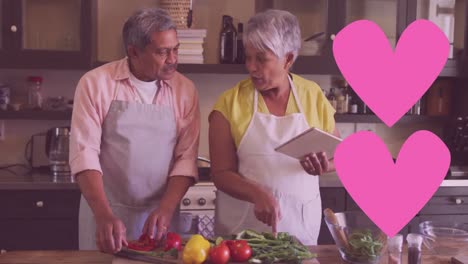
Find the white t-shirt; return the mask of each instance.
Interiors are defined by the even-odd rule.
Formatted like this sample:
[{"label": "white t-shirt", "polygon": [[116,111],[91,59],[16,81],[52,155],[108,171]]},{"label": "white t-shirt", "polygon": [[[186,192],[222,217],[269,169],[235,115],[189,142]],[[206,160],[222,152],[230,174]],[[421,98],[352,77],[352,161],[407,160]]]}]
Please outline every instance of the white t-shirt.
[{"label": "white t-shirt", "polygon": [[148,82],[142,81],[137,78],[130,72],[130,80],[131,84],[135,87],[138,94],[141,100],[144,104],[152,104],[155,96],[157,92],[158,88],[157,80]]}]

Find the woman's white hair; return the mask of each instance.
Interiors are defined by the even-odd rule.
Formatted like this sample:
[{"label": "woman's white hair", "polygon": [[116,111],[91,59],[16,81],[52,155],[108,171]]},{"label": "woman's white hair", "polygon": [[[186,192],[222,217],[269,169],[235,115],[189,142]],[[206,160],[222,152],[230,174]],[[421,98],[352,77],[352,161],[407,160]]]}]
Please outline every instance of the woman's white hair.
[{"label": "woman's white hair", "polygon": [[276,55],[280,59],[289,53],[293,53],[293,62],[297,58],[298,52],[301,46],[301,34],[298,20],[294,15],[287,11],[281,10],[270,9],[268,10],[257,14],[250,18],[247,24],[243,40],[244,45],[250,45],[254,48],[263,51],[270,51]]}]

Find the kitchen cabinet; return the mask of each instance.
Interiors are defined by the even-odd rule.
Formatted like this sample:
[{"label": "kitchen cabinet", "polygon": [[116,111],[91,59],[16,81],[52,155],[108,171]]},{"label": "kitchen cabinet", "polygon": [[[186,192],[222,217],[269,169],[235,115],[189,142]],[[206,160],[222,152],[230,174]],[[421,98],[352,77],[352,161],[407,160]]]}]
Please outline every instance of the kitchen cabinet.
[{"label": "kitchen cabinet", "polygon": [[[219,60],[219,34],[221,30],[223,14],[234,16],[234,23],[237,28],[237,23],[241,22],[246,23],[249,18],[255,14],[256,1],[246,0],[205,0],[201,1],[194,1],[193,6],[193,23],[192,28],[207,29],[207,35],[203,43],[205,65],[189,64],[183,64],[179,66],[179,71],[187,73],[246,73],[244,65],[238,64],[218,64]],[[126,55],[122,43],[121,31],[125,20],[137,10],[142,8],[160,6],[162,0],[116,0],[112,1],[104,0],[95,0],[94,3],[96,11],[96,18],[97,38],[96,65],[100,65],[106,62],[119,59]]]},{"label": "kitchen cabinet", "polygon": [[293,1],[280,0],[270,1],[267,0],[263,1],[257,1],[257,12],[270,8],[286,10],[297,16],[300,23],[302,38],[304,40],[317,33],[324,32],[323,36],[310,41],[303,41],[299,55],[291,71],[300,74],[305,74],[309,73],[320,74],[338,74],[339,72],[333,57],[332,48],[333,40],[335,36],[344,25],[345,9],[344,1],[340,0],[330,0],[308,1],[295,0]]},{"label": "kitchen cabinet", "polygon": [[8,250],[53,250],[51,249],[69,250],[78,249],[78,217],[80,198],[81,193],[77,190],[2,190],[0,193],[0,222],[0,249]]},{"label": "kitchen cabinet", "polygon": [[346,14],[345,26],[349,25],[349,24],[358,20],[370,20],[376,23],[383,31],[387,37],[392,47],[394,48],[397,40],[400,36],[406,24],[405,17],[405,8],[406,1],[398,0],[345,0],[347,1],[342,1],[345,6]]},{"label": "kitchen cabinet", "polygon": [[419,231],[419,223],[426,221],[447,221],[463,223],[468,223],[468,187],[441,187],[421,210],[418,215],[418,220],[414,227],[415,229]]},{"label": "kitchen cabinet", "polygon": [[[466,23],[467,19],[466,14],[468,7],[466,4],[465,0],[413,0],[407,2],[407,25],[418,19],[428,19],[437,25],[446,35],[451,45],[448,61],[445,68],[441,72],[441,76],[460,76],[462,71],[466,71],[466,55],[462,51],[468,49],[468,43],[466,43],[465,38],[467,30]],[[455,63],[456,59],[460,62]]]},{"label": "kitchen cabinet", "polygon": [[47,68],[66,69],[89,68],[91,64],[91,38],[92,34],[91,19],[91,0],[0,0],[0,21],[1,25],[0,42],[0,67],[15,68]]}]

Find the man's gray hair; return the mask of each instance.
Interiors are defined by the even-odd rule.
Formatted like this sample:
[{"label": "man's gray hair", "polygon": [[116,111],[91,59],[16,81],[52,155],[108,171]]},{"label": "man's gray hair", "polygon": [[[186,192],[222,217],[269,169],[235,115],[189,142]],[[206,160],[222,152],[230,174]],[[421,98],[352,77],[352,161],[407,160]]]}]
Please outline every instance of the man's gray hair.
[{"label": "man's gray hair", "polygon": [[286,54],[291,53],[294,55],[293,62],[297,58],[298,52],[301,46],[301,34],[298,19],[291,13],[283,10],[279,10],[269,9],[269,10],[256,14],[248,21],[243,40],[244,45],[250,45],[256,49],[263,51],[270,51],[275,54],[278,58],[283,58]]},{"label": "man's gray hair", "polygon": [[129,45],[135,45],[138,49],[143,50],[147,45],[151,43],[151,36],[154,32],[158,32],[170,30],[176,30],[176,25],[172,20],[170,15],[164,9],[158,8],[146,8],[136,12],[130,17],[126,21],[123,27],[122,34],[124,47],[126,52]]}]

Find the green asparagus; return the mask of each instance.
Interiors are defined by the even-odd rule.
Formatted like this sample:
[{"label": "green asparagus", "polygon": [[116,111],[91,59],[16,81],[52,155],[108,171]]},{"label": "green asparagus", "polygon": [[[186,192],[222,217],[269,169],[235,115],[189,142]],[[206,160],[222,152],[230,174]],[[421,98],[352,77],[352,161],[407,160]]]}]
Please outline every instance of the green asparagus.
[{"label": "green asparagus", "polygon": [[253,255],[249,262],[255,264],[262,264],[283,263],[300,264],[302,260],[315,258],[316,254],[311,253],[308,248],[300,243],[286,232],[279,232],[276,237],[273,234],[264,232],[260,234],[252,230],[244,230],[236,235],[235,238],[246,240],[252,249]]}]

